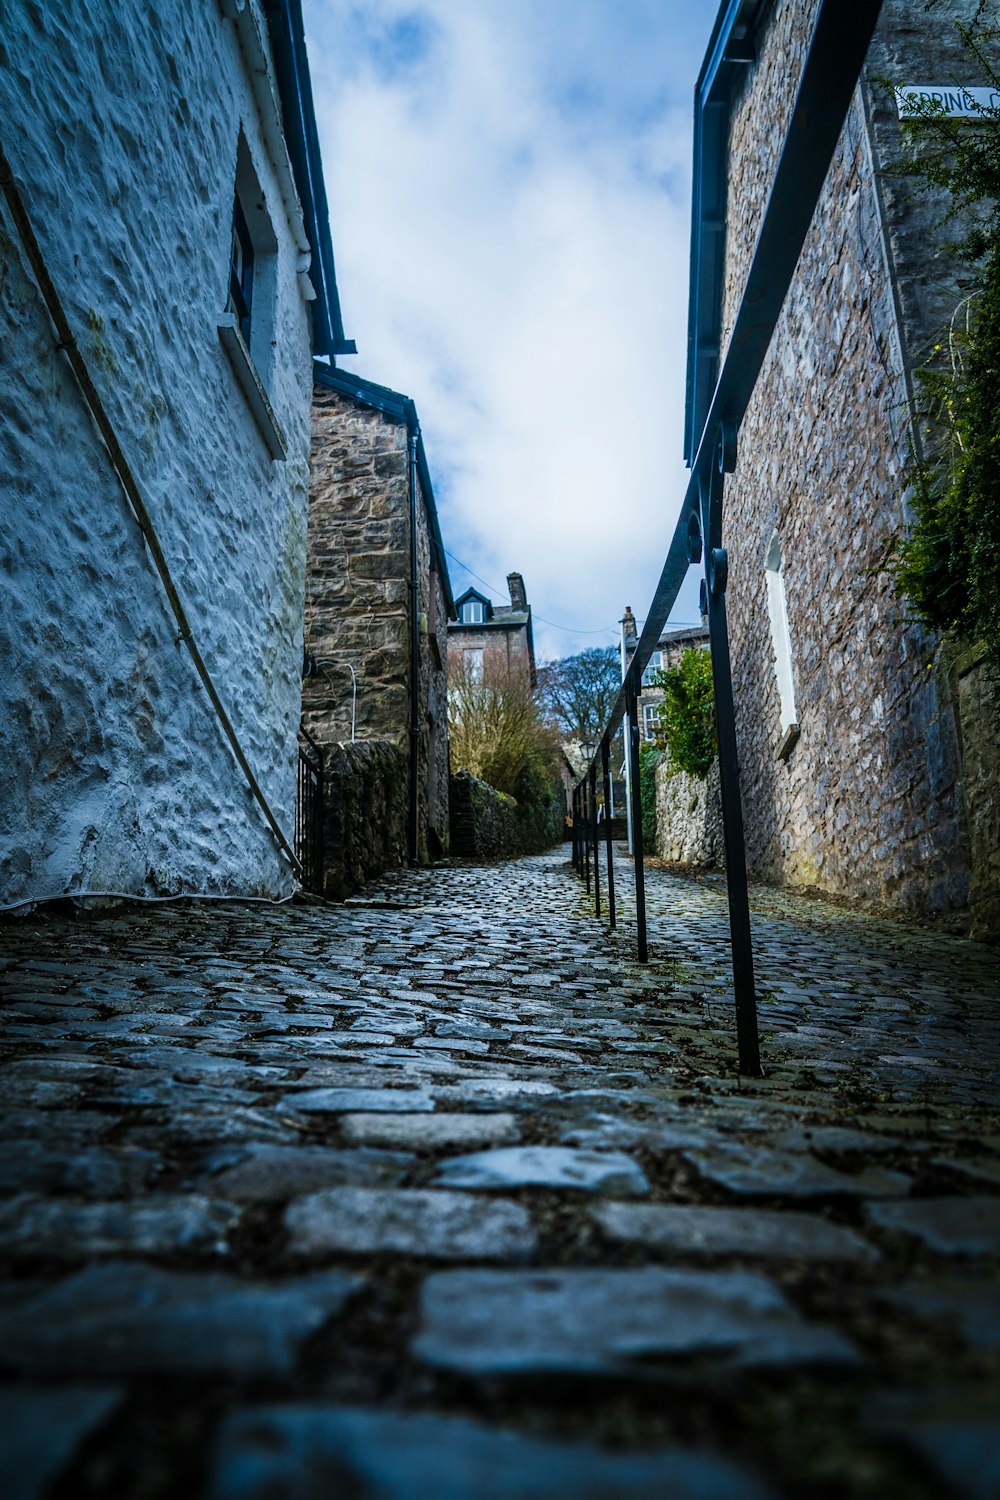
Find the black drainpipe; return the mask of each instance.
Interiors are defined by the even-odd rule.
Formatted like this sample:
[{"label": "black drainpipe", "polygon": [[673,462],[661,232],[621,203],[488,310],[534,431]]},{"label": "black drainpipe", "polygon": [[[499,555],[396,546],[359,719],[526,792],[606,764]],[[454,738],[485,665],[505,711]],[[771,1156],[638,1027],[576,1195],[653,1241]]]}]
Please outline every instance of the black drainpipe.
[{"label": "black drainpipe", "polygon": [[417,509],[418,476],[417,467],[417,430],[411,424],[409,431],[410,591],[410,746],[409,769],[409,858],[411,864],[417,864],[419,847],[418,789],[420,727],[420,653]]}]

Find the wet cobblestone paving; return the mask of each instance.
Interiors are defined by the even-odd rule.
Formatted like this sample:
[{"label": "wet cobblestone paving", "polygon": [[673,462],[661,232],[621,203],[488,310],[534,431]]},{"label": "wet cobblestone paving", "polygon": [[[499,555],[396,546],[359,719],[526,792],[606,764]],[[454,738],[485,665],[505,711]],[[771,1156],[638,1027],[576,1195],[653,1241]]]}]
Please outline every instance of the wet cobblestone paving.
[{"label": "wet cobblestone paving", "polygon": [[764,889],[753,900],[766,1079],[742,1085],[735,1073],[724,886],[647,871],[652,963],[636,965],[628,913],[617,936],[593,917],[562,851],[512,863],[394,874],[343,907],[179,903],[84,918],[38,914],[0,925],[4,1018],[0,1176],[0,1461],[9,1497],[356,1497],[366,1500],[688,1500],[814,1495],[919,1500],[1000,1496],[1000,1117],[1000,980],[993,950]]}]

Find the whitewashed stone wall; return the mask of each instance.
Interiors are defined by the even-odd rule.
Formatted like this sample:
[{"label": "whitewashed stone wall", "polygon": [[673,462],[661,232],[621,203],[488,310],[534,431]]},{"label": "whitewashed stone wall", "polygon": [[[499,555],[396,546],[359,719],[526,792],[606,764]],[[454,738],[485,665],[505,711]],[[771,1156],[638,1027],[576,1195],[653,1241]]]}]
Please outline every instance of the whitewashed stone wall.
[{"label": "whitewashed stone wall", "polygon": [[[937,641],[914,623],[883,567],[893,537],[906,523],[903,471],[908,441],[908,383],[943,306],[938,204],[908,205],[884,173],[901,148],[891,103],[871,81],[855,98],[742,432],[738,467],[727,489],[726,541],[730,559],[729,607],[749,864],[753,874],[919,909],[961,909],[967,900],[969,860],[957,736],[946,676],[938,667]],[[813,0],[777,0],[732,117],[725,324],[734,320],[815,11]],[[943,4],[928,15],[899,0],[887,0],[869,71],[928,79],[955,67],[951,16],[971,16],[975,2]],[[764,565],[775,530],[783,556],[799,739],[786,760],[775,756],[782,736]]]},{"label": "whitewashed stone wall", "polygon": [[[198,640],[252,766],[283,828],[293,827],[295,729],[299,714],[311,373],[309,311],[302,269],[302,232],[283,202],[234,26],[211,0],[25,2],[4,7],[0,45],[1,133],[55,284],[141,486]],[[291,871],[251,797],[175,629],[154,570],[64,357],[54,346],[49,320],[0,199],[0,439],[3,445],[0,757],[0,903],[87,889],[151,894],[187,890],[276,895],[292,889]],[[237,142],[243,128],[276,239],[274,337],[265,384],[289,445],[287,462],[272,462],[216,332],[226,303]]]}]

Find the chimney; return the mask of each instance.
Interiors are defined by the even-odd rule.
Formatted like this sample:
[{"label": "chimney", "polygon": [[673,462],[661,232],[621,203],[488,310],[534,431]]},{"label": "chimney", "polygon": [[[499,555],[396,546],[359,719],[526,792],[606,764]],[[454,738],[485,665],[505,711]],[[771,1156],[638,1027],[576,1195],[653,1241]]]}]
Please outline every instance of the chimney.
[{"label": "chimney", "polygon": [[507,578],[511,607],[514,611],[527,612],[527,603],[524,583],[522,575],[517,572],[507,574]]},{"label": "chimney", "polygon": [[626,606],[624,616],[621,622],[623,626],[624,636],[626,640],[635,640],[637,637],[636,621],[629,606]]}]

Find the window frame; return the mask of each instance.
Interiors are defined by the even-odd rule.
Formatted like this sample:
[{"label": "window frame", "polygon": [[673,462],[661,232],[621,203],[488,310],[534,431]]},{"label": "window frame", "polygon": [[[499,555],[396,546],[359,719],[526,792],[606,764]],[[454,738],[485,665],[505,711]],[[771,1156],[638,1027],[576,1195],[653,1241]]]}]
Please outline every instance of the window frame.
[{"label": "window frame", "polygon": [[229,288],[229,297],[226,310],[236,315],[241,335],[248,350],[251,345],[255,251],[253,242],[238,192],[234,193]]}]

